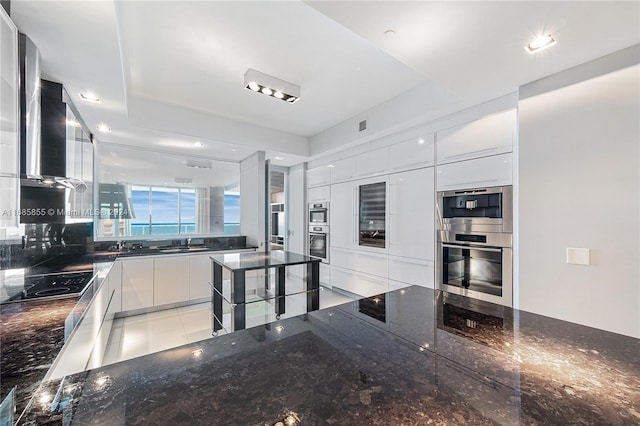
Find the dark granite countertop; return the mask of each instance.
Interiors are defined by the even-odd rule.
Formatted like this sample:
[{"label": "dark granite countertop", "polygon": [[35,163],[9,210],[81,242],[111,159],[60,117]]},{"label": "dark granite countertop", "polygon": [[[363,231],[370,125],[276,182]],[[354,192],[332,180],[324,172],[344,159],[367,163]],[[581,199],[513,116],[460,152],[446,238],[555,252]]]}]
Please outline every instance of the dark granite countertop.
[{"label": "dark granite countertop", "polygon": [[266,252],[262,251],[258,252],[250,252],[220,255],[212,255],[210,259],[227,269],[234,271],[243,271],[270,268],[282,266],[286,266],[297,265],[315,262],[320,262],[320,259],[307,256],[296,253],[279,250]]},{"label": "dark granite countertop", "polygon": [[310,425],[539,424],[570,425],[640,424],[640,340],[494,305],[414,286],[366,299],[218,337],[43,383],[19,424],[38,425],[44,424],[273,425],[291,414],[303,425]]}]

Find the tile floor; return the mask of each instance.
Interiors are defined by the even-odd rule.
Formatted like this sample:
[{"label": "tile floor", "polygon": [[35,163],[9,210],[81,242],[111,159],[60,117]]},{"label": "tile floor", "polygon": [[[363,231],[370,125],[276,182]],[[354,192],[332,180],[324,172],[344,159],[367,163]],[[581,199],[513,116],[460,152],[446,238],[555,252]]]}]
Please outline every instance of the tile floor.
[{"label": "tile floor", "polygon": [[[118,319],[114,321],[103,359],[103,365],[111,364],[206,339],[211,338],[211,306],[209,302],[200,304],[170,309]],[[271,306],[261,303],[247,308],[247,327],[255,326],[276,320],[272,313]],[[348,302],[354,299],[322,286],[320,293],[320,308],[322,309]],[[304,302],[302,300],[306,295],[300,295],[302,303],[297,303],[292,299],[287,301],[287,318],[303,313]]]}]

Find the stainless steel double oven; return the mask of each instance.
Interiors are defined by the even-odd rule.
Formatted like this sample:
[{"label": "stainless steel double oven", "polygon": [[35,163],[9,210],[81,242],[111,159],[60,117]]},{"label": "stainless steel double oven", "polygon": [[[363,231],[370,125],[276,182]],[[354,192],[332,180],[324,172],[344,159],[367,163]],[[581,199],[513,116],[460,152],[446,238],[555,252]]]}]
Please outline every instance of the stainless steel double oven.
[{"label": "stainless steel double oven", "polygon": [[327,202],[321,203],[312,203],[308,205],[309,219],[308,241],[309,249],[309,256],[321,259],[323,263],[328,263],[329,259],[329,207]]},{"label": "stainless steel double oven", "polygon": [[513,278],[512,232],[513,228],[513,199],[511,186],[504,186],[442,192],[438,192],[437,207],[438,234],[437,239],[437,282],[441,290],[508,306],[512,306]]}]

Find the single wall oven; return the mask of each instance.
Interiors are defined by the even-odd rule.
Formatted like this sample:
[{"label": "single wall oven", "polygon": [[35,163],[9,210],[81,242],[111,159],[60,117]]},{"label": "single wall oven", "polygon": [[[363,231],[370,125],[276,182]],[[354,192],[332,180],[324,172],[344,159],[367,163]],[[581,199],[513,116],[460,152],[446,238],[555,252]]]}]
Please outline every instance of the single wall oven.
[{"label": "single wall oven", "polygon": [[328,263],[329,257],[329,237],[328,226],[320,226],[310,225],[309,228],[308,240],[309,246],[309,256],[321,259],[321,262]]},{"label": "single wall oven", "polygon": [[446,291],[512,307],[512,266],[513,262],[512,247],[512,186],[480,188],[458,191],[438,192],[437,218],[438,222],[437,263],[437,277],[440,289]]},{"label": "single wall oven", "polygon": [[308,205],[309,221],[309,226],[329,226],[329,207],[327,202],[322,203],[311,203]]}]

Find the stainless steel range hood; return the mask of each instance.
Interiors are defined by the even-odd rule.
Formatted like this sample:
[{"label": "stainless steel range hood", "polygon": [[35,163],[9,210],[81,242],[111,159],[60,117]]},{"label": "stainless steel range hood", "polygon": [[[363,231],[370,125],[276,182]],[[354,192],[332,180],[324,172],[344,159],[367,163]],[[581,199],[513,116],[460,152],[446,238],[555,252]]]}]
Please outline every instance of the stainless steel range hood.
[{"label": "stainless steel range hood", "polygon": [[21,165],[20,169],[21,177],[32,179],[41,179],[41,106],[40,83],[40,56],[39,51],[33,42],[24,34],[20,33],[18,41],[19,49],[20,75],[20,147]]}]

